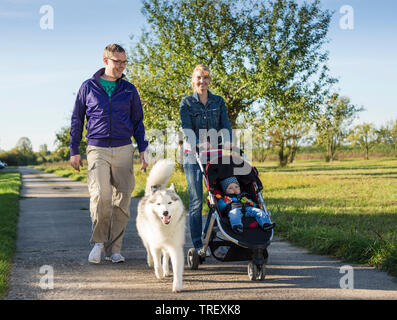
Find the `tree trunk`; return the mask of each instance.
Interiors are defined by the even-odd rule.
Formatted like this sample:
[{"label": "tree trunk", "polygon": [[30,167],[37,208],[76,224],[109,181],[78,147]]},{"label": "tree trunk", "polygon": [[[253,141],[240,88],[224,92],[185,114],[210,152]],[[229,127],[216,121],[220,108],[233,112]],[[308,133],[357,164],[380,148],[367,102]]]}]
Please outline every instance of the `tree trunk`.
[{"label": "tree trunk", "polygon": [[284,141],[282,141],[280,145],[279,158],[279,164],[281,167],[285,167],[287,164],[288,159],[288,155],[285,155],[284,152],[285,147],[284,146]]},{"label": "tree trunk", "polygon": [[291,151],[289,155],[289,158],[288,163],[293,163],[294,159],[295,159],[296,153],[298,148],[294,145],[292,146],[291,147]]},{"label": "tree trunk", "polygon": [[331,144],[330,160],[331,162],[335,159],[336,147],[337,142],[335,141],[334,137],[332,137]]}]

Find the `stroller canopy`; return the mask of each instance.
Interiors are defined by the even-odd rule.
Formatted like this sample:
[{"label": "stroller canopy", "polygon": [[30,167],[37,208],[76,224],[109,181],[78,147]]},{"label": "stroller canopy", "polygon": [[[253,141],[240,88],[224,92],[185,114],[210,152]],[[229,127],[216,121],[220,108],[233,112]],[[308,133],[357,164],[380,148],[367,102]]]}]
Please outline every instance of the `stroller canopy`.
[{"label": "stroller canopy", "polygon": [[227,156],[220,156],[211,160],[206,167],[205,174],[207,181],[208,191],[212,192],[216,190],[223,191],[219,183],[218,182],[231,176],[235,176],[238,180],[245,191],[250,193],[250,190],[246,186],[256,182],[259,191],[263,189],[263,186],[258,176],[258,172],[256,168],[251,166],[247,161],[240,157],[229,155]]}]

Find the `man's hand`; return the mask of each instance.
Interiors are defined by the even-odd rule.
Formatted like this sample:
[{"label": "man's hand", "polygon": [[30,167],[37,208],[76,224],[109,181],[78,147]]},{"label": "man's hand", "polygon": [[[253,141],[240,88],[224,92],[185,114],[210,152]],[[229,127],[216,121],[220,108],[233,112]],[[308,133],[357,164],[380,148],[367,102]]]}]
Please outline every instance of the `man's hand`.
[{"label": "man's hand", "polygon": [[80,155],[78,154],[70,157],[70,161],[71,165],[75,170],[80,171],[80,166],[83,167],[83,163]]},{"label": "man's hand", "polygon": [[144,171],[145,171],[147,166],[148,166],[147,158],[148,158],[147,152],[146,150],[142,152],[140,152],[140,162],[142,165],[141,169],[139,170]]}]

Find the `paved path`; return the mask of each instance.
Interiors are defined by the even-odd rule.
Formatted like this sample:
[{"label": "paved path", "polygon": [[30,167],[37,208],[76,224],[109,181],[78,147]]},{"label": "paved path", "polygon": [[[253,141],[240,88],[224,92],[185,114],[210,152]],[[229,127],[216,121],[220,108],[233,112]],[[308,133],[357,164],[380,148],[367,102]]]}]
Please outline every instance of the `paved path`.
[{"label": "paved path", "polygon": [[[12,268],[11,285],[6,299],[12,300],[21,299],[193,299],[217,300],[237,299],[397,299],[397,279],[367,266],[353,265],[354,289],[340,289],[340,279],[348,274],[340,273],[340,267],[346,264],[327,257],[308,254],[306,250],[292,246],[288,242],[276,239],[270,246],[266,280],[262,282],[253,282],[248,279],[246,267],[247,263],[221,263],[211,257],[198,270],[193,271],[185,267],[183,292],[178,294],[171,293],[172,277],[158,282],[152,270],[146,267],[145,253],[135,227],[135,216],[138,199],[134,198],[131,204],[132,217],[127,227],[123,252],[127,262],[120,264],[113,264],[105,261],[98,265],[88,264],[87,257],[91,248],[89,244],[91,225],[88,208],[89,202],[86,184],[28,168],[21,168],[23,185],[18,228],[17,250]],[[46,265],[51,267],[54,273],[54,289],[41,289],[40,279],[48,274],[48,269],[39,269]],[[188,234],[185,253],[191,245]]]}]

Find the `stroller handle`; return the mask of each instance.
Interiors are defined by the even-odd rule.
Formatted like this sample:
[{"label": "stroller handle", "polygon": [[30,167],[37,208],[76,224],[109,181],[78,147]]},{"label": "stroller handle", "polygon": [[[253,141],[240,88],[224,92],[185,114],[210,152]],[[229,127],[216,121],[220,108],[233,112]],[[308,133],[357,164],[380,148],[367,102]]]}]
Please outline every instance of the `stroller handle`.
[{"label": "stroller handle", "polygon": [[[227,149],[222,148],[222,144],[218,145],[218,149],[204,150],[200,151],[198,146],[196,146],[196,151],[194,154],[197,162],[202,173],[204,174],[205,171],[203,166],[201,162],[199,154],[202,153],[214,152],[218,152],[224,150],[229,150]],[[246,158],[243,150],[237,147],[232,147],[230,150],[239,154],[243,159],[244,161],[248,160]],[[206,187],[208,188],[207,182],[206,179],[204,179]]]},{"label": "stroller handle", "polygon": [[236,153],[245,158],[245,154],[243,150],[238,147],[234,146],[231,147],[233,148],[223,148],[223,145],[220,144],[216,149],[202,150],[201,151],[198,145],[196,145],[196,154],[199,154],[211,152],[218,152],[224,150],[231,150],[231,151]]}]

